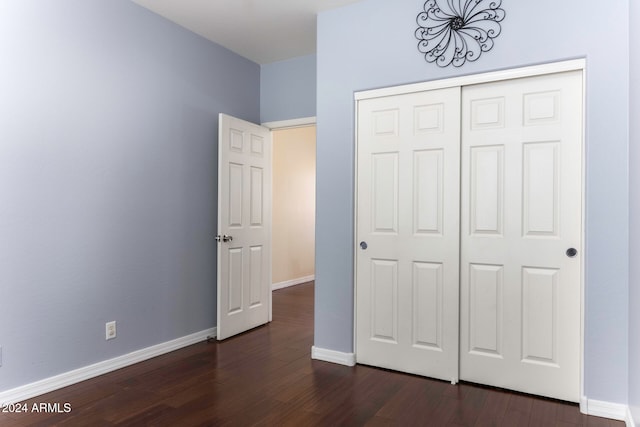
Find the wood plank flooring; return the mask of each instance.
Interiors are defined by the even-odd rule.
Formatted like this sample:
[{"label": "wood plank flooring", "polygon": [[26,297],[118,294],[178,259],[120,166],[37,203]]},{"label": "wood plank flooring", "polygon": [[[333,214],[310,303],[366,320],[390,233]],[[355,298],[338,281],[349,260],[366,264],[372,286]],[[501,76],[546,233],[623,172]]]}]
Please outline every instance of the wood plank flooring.
[{"label": "wood plank flooring", "polygon": [[30,409],[34,403],[70,403],[71,413],[0,414],[0,426],[243,426],[258,425],[315,426],[357,425],[380,426],[562,426],[623,427],[625,423],[580,414],[577,405],[464,383],[454,386],[448,383],[364,366],[347,367],[309,359],[313,341],[313,282],[276,291],[273,296],[274,321],[269,324],[222,342],[204,342],[26,401]]}]

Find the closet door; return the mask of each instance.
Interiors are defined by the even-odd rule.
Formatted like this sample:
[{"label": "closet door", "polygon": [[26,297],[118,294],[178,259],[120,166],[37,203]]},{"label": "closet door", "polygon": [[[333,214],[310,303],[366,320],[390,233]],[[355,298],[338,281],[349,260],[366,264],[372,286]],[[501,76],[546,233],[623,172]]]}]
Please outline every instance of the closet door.
[{"label": "closet door", "polygon": [[580,399],[580,335],[582,231],[582,72],[569,72],[558,74],[464,87],[462,91],[461,276],[460,379],[576,402]]},{"label": "closet door", "polygon": [[356,271],[356,354],[357,362],[456,382],[458,377],[459,240],[460,88],[449,89],[362,100],[358,105]]}]

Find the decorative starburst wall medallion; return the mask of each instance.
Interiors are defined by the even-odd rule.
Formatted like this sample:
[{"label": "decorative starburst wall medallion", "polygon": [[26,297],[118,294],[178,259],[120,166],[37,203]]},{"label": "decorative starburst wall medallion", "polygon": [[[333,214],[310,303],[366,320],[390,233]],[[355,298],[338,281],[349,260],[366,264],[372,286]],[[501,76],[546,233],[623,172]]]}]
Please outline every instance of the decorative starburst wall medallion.
[{"label": "decorative starburst wall medallion", "polygon": [[467,61],[476,61],[482,53],[491,50],[494,45],[494,40],[501,32],[500,22],[505,18],[505,11],[500,8],[502,0],[427,0],[424,5],[424,11],[418,14],[417,19],[418,29],[414,32],[418,41],[418,49],[429,63],[435,62],[439,67],[445,67],[451,64],[459,68]]}]

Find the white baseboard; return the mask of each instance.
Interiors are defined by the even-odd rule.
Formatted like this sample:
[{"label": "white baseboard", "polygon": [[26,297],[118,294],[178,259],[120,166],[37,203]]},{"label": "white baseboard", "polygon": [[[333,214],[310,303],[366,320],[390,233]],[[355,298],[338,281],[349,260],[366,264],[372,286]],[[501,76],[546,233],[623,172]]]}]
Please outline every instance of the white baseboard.
[{"label": "white baseboard", "polygon": [[583,396],[580,401],[580,411],[585,414],[595,416],[617,420],[624,421],[628,427],[635,427],[632,419],[630,410],[628,406],[624,404],[615,403],[590,399]]},{"label": "white baseboard", "polygon": [[625,420],[626,424],[627,427],[636,427],[637,425],[634,421],[632,412],[630,408],[628,406],[627,411],[627,416]]},{"label": "white baseboard", "polygon": [[355,366],[355,353],[347,353],[326,349],[316,347],[312,345],[311,357],[312,359],[324,361],[343,365],[348,366]]},{"label": "white baseboard", "polygon": [[5,391],[0,393],[0,403],[7,404],[20,402],[71,385],[147,360],[202,341],[210,337],[215,337],[217,333],[217,327],[192,334],[173,340],[136,351],[108,360],[100,362],[29,384]]},{"label": "white baseboard", "polygon": [[288,287],[305,283],[315,280],[315,275],[309,275],[311,276],[307,276],[285,281],[272,284],[272,291]]}]

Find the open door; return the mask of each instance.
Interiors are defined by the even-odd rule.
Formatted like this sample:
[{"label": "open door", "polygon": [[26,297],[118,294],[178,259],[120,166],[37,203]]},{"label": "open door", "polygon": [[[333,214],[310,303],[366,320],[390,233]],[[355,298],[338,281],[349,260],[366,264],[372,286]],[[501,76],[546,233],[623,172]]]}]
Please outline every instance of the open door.
[{"label": "open door", "polygon": [[218,210],[217,293],[217,339],[222,340],[271,321],[271,134],[270,129],[220,113],[219,122]]}]

